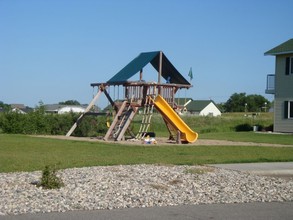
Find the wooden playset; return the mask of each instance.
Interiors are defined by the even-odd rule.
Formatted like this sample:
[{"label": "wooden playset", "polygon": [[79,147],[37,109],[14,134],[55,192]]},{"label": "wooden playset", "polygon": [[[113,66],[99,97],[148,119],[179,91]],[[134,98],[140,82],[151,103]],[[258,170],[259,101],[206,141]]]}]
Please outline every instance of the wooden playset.
[{"label": "wooden playset", "polygon": [[[77,121],[68,132],[65,136],[70,136],[77,126],[82,117],[88,113],[99,98],[103,92],[114,109],[115,115],[103,139],[106,141],[111,140],[119,141],[124,140],[125,132],[128,130],[132,137],[139,140],[143,139],[149,130],[154,106],[162,116],[172,138],[178,143],[192,143],[197,140],[198,134],[190,129],[188,125],[182,120],[176,111],[179,107],[175,101],[175,94],[180,89],[189,89],[191,85],[178,71],[167,58],[162,51],[141,53],[133,60],[109,80],[104,83],[92,83],[91,87],[98,87],[98,91],[88,106],[83,114],[81,114]],[[158,73],[158,78],[157,82],[147,82],[143,80],[143,68],[150,63],[155,68]],[[135,135],[129,128],[130,124],[140,108],[143,115],[139,131]],[[124,95],[123,101],[113,101],[108,91],[111,87],[122,86]],[[129,79],[139,72],[139,79],[136,81],[129,81]],[[162,78],[165,79],[165,83],[162,83]]]}]

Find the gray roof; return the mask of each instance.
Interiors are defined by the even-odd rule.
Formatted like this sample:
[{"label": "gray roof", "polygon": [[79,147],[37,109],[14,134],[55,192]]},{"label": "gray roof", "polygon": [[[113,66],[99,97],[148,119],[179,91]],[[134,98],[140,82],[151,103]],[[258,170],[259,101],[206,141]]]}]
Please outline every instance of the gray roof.
[{"label": "gray roof", "polygon": [[10,105],[12,109],[15,108],[22,109],[26,108],[24,104],[10,104]]},{"label": "gray roof", "polygon": [[11,109],[17,109],[22,111],[23,112],[28,113],[33,111],[33,108],[28,107],[23,104],[10,104]]},{"label": "gray roof", "polygon": [[64,105],[54,104],[46,104],[48,105],[44,105],[45,111],[58,111],[58,109],[61,109],[59,108],[64,107]]},{"label": "gray roof", "polygon": [[293,52],[293,38],[279,45],[268,51],[263,54],[265,55],[277,55],[288,54],[292,54]]}]

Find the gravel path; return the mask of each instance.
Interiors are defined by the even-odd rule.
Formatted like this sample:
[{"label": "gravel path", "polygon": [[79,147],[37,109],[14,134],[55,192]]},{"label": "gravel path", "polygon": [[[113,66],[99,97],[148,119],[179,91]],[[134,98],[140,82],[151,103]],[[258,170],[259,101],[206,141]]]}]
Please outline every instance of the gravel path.
[{"label": "gravel path", "polygon": [[147,165],[131,165],[127,166],[112,166],[66,169],[58,173],[66,186],[58,190],[46,190],[31,184],[34,181],[39,180],[42,172],[0,173],[0,215],[13,215],[25,213],[48,212],[56,211],[63,212],[70,210],[83,210],[106,209],[140,207],[163,206],[190,204],[233,203],[284,201],[293,201],[293,181],[270,177],[265,177],[223,169],[201,166],[169,166]]}]

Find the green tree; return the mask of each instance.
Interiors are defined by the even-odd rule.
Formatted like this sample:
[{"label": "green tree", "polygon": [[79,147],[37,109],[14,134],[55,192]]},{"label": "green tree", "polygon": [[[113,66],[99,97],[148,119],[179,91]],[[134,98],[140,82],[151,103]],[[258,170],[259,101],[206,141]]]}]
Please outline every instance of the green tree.
[{"label": "green tree", "polygon": [[271,104],[267,99],[260,95],[254,94],[250,95],[246,95],[246,93],[233,93],[224,105],[225,110],[228,112],[246,112],[244,111],[251,112],[257,112],[266,111],[270,108]]},{"label": "green tree", "polygon": [[246,98],[247,107],[248,111],[253,112],[261,112],[268,111],[268,110],[270,107],[270,103],[267,99],[260,95],[252,94],[254,95],[248,95]]},{"label": "green tree", "polygon": [[232,94],[225,104],[224,106],[226,111],[229,112],[244,112],[245,110],[246,97],[246,93],[236,93]]},{"label": "green tree", "polygon": [[225,103],[217,103],[217,106],[222,113],[225,112],[226,112],[225,105]]},{"label": "green tree", "polygon": [[7,111],[11,110],[11,108],[9,104],[5,104],[4,102],[0,101],[0,109],[1,109],[6,112]]},{"label": "green tree", "polygon": [[66,100],[68,101],[60,102],[58,103],[61,105],[80,105],[80,103],[76,100]]}]

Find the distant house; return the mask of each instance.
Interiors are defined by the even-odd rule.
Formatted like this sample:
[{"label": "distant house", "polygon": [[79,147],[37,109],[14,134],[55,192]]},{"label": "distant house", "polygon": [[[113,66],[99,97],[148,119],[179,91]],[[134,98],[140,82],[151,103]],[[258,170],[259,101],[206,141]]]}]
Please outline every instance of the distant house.
[{"label": "distant house", "polygon": [[221,116],[221,112],[214,102],[211,100],[192,100],[186,107],[186,111],[192,114],[198,115],[201,116]]},{"label": "distant house", "polygon": [[264,53],[264,55],[273,55],[276,57],[275,62],[275,74],[271,74],[267,75],[267,84],[266,93],[274,95],[274,132],[282,132],[293,133],[293,38],[287,41]]},{"label": "distant house", "polygon": [[11,111],[14,112],[22,114],[27,114],[29,112],[33,111],[33,109],[28,107],[23,104],[11,104],[10,107],[11,107]]},{"label": "distant house", "polygon": [[61,114],[73,112],[74,113],[81,113],[85,112],[86,106],[80,106],[70,105],[66,105],[52,104],[50,105],[44,105],[45,111],[47,113]]}]

